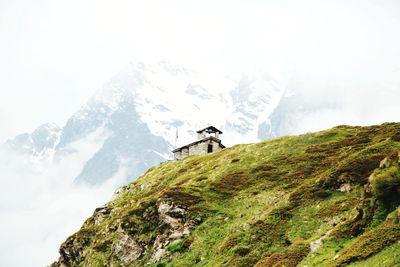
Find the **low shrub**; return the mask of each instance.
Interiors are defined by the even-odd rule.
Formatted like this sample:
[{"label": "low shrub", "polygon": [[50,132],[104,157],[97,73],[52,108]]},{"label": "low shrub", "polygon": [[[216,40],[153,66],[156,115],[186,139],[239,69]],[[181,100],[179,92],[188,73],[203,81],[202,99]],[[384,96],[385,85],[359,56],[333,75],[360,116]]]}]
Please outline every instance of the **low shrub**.
[{"label": "low shrub", "polygon": [[298,266],[299,263],[307,256],[310,251],[310,249],[308,245],[304,244],[297,244],[290,247],[289,247],[288,251],[281,253],[275,253],[268,257],[258,262],[255,266],[256,267],[278,267],[282,266],[289,267],[293,267]]},{"label": "low shrub", "polygon": [[239,172],[235,173],[232,173],[222,177],[220,180],[212,184],[212,189],[219,193],[229,194],[233,194],[237,193],[244,188],[248,187],[248,186],[252,181],[254,178],[254,176],[249,175],[243,172]]},{"label": "low shrub", "polygon": [[355,158],[350,160],[343,163],[332,173],[325,179],[323,183],[324,188],[335,189],[339,188],[340,185],[344,183],[349,183],[353,185],[357,184],[362,185],[366,184],[368,182],[368,178],[373,172],[377,167],[378,169],[380,162],[387,156],[384,154],[373,154],[367,156]]},{"label": "low shrub", "polygon": [[182,250],[183,250],[184,246],[184,241],[182,240],[181,240],[174,242],[167,246],[166,250],[172,253],[178,252]]},{"label": "low shrub", "polygon": [[377,228],[372,230],[364,234],[354,243],[350,247],[346,248],[332,265],[333,266],[344,266],[352,262],[359,261],[365,259],[370,256],[380,251],[384,248],[396,242],[400,239],[400,225],[388,222]]},{"label": "low shrub", "polygon": [[400,133],[397,133],[393,135],[390,139],[397,142],[400,142]]},{"label": "low shrub", "polygon": [[250,248],[241,246],[236,248],[235,249],[234,251],[235,255],[242,256],[242,257],[245,256],[250,253]]},{"label": "low shrub", "polygon": [[398,166],[392,166],[388,168],[376,170],[370,180],[373,194],[379,199],[387,201],[393,198],[398,198],[400,193],[400,171]]}]

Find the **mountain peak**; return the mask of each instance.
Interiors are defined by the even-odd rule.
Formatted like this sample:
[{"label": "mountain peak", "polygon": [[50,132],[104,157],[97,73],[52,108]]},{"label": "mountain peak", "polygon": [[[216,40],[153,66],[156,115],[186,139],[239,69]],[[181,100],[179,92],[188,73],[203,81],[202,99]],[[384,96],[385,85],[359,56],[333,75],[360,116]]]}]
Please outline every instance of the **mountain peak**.
[{"label": "mountain peak", "polygon": [[[140,62],[134,62],[130,64],[104,84],[68,121],[61,131],[56,125],[50,124],[42,125],[34,133],[16,138],[15,147],[22,147],[26,154],[41,155],[45,148],[52,149],[56,159],[61,159],[66,156],[79,158],[80,153],[88,150],[81,144],[92,144],[93,154],[88,155],[82,171],[76,179],[93,184],[101,183],[113,178],[123,169],[127,180],[132,180],[142,173],[148,166],[152,166],[172,157],[171,151],[174,145],[182,145],[190,142],[196,135],[195,130],[211,123],[225,130],[224,143],[228,145],[260,141],[260,132],[265,128],[259,125],[266,125],[269,116],[279,100],[284,88],[280,82],[264,75],[230,76],[209,75],[191,70],[165,60],[152,64]],[[176,140],[176,131],[180,133]]]},{"label": "mountain peak", "polygon": [[36,158],[41,159],[47,160],[53,155],[54,149],[59,142],[62,129],[57,124],[53,123],[47,123],[42,125],[37,128],[31,133],[27,133],[21,134],[17,136],[12,140],[7,141],[3,147],[12,151],[20,153],[22,155],[32,156]]}]

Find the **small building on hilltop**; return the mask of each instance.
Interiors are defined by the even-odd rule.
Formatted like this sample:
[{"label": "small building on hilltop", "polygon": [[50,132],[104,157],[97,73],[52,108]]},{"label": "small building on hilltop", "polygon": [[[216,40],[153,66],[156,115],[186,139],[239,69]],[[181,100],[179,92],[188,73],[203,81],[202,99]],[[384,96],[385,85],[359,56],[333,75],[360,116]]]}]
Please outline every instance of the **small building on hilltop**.
[{"label": "small building on hilltop", "polygon": [[197,131],[198,136],[198,140],[194,142],[176,149],[172,151],[174,155],[174,160],[180,160],[193,155],[199,155],[211,153],[224,149],[225,147],[221,142],[221,140],[219,139],[222,132],[212,125],[208,127],[201,130]]}]

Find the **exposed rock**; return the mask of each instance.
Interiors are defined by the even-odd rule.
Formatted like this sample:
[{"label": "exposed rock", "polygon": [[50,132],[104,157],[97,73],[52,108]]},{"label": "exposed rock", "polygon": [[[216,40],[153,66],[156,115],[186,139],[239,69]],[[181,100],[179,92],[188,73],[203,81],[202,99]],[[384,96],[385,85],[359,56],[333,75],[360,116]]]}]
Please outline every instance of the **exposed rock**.
[{"label": "exposed rock", "polygon": [[311,252],[314,252],[320,248],[322,244],[324,239],[326,239],[333,230],[332,228],[331,230],[330,230],[323,235],[323,236],[316,240],[310,243],[310,248]]},{"label": "exposed rock", "polygon": [[382,169],[391,167],[395,162],[392,158],[388,157],[387,157],[383,160],[382,160],[379,167]]},{"label": "exposed rock", "polygon": [[121,231],[120,236],[120,237],[116,244],[114,248],[114,252],[115,254],[123,263],[128,264],[135,260],[139,259],[142,255],[145,249],[143,245],[135,239],[135,237],[129,235]]},{"label": "exposed rock", "polygon": [[131,186],[129,185],[122,185],[124,186],[119,186],[121,187],[117,188],[112,197],[112,199],[115,199],[116,198],[123,193],[131,189]]},{"label": "exposed rock", "polygon": [[339,187],[338,191],[343,192],[350,192],[352,188],[352,187],[350,183],[345,183],[343,184]]},{"label": "exposed rock", "polygon": [[[139,259],[146,253],[150,253],[150,257],[149,263],[156,263],[171,256],[171,252],[168,251],[167,247],[175,242],[182,241],[195,227],[201,223],[202,219],[198,218],[193,219],[188,212],[188,207],[196,201],[185,204],[174,199],[174,197],[165,196],[160,198],[156,202],[146,204],[141,212],[136,215],[147,221],[154,221],[158,230],[155,234],[153,239],[146,241],[140,240],[140,232],[136,232],[136,224],[129,220],[121,222],[120,226],[106,228],[108,233],[118,231],[118,239],[111,248],[112,255],[118,259],[124,265],[129,265],[133,262]],[[73,263],[82,262],[85,257],[83,247],[89,246],[92,242],[90,238],[83,238],[78,235],[73,235],[61,246],[60,250],[61,258],[51,266],[71,266]],[[106,206],[103,206],[96,209],[91,218],[84,224],[100,225],[110,214],[112,209]],[[189,195],[181,194],[180,197],[196,198]],[[116,263],[111,258],[110,260],[110,266]]]},{"label": "exposed rock", "polygon": [[94,221],[95,225],[98,225],[102,223],[109,215],[111,211],[111,209],[106,206],[102,206],[102,207],[97,208],[92,216]]},{"label": "exposed rock", "polygon": [[140,190],[142,191],[150,187],[150,185],[146,183],[145,183],[141,185],[140,186]]},{"label": "exposed rock", "polygon": [[160,223],[163,227],[164,231],[157,236],[153,245],[154,251],[150,261],[150,263],[154,263],[166,258],[170,256],[170,252],[166,250],[167,246],[177,241],[190,234],[190,233],[201,221],[201,219],[191,219],[188,215],[186,208],[174,202],[172,198],[165,197],[167,198],[162,198],[157,201],[158,210]]},{"label": "exposed rock", "polygon": [[164,248],[160,247],[158,247],[153,255],[152,259],[151,259],[150,263],[154,263],[160,261],[160,260],[165,258],[169,255],[168,251]]},{"label": "exposed rock", "polygon": [[84,238],[74,235],[70,237],[61,245],[59,252],[60,252],[60,257],[58,261],[55,266],[60,266],[62,267],[71,266],[73,263],[80,262],[84,259],[85,255],[83,248],[84,247],[90,244],[90,239],[87,237]]},{"label": "exposed rock", "polygon": [[228,221],[230,218],[226,216],[219,215],[215,217],[217,218],[215,219],[222,221]]},{"label": "exposed rock", "polygon": [[162,199],[156,204],[158,205],[158,209],[160,220],[165,223],[171,226],[172,228],[179,227],[185,214],[185,210],[179,207],[175,206],[171,199]]}]

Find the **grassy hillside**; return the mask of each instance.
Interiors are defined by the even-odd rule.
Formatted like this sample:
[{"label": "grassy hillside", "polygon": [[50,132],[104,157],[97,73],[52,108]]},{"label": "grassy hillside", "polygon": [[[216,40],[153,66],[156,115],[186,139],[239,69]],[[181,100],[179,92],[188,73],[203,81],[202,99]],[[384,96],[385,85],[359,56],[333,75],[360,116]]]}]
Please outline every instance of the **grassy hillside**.
[{"label": "grassy hillside", "polygon": [[85,222],[80,231],[68,238],[60,249],[61,258],[53,265],[80,266],[312,266],[398,266],[400,262],[400,175],[399,170],[400,124],[392,123],[379,126],[363,127],[340,126],[325,131],[292,137],[285,137],[252,145],[238,145],[220,152],[203,156],[194,156],[181,161],[165,163],[151,169],[144,175],[123,189],[114,200],[99,209]]}]

